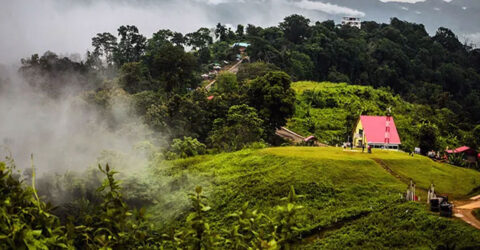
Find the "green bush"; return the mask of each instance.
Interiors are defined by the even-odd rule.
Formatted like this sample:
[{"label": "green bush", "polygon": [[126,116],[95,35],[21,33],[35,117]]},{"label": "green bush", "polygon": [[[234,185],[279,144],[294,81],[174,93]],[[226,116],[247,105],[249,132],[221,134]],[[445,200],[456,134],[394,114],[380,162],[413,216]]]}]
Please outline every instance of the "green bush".
[{"label": "green bush", "polygon": [[[61,226],[58,218],[49,213],[52,207],[40,201],[36,193],[34,180],[32,183],[32,187],[25,187],[22,182],[12,175],[13,166],[8,166],[4,163],[0,161],[0,249],[39,249],[66,248],[71,242],[64,233],[65,228]],[[33,170],[33,181],[35,175]]]},{"label": "green bush", "polygon": [[169,150],[164,154],[165,158],[171,160],[180,158],[184,158],[192,156],[201,155],[206,153],[206,145],[200,142],[196,139],[189,137],[184,137],[182,141],[182,139],[174,139],[172,145],[171,145]]}]

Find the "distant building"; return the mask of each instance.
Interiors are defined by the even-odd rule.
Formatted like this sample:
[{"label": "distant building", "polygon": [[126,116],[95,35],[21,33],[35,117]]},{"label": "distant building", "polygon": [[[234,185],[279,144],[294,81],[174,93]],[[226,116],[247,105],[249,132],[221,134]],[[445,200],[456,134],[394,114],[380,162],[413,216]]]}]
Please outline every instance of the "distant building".
[{"label": "distant building", "polygon": [[356,17],[343,17],[342,20],[342,25],[348,25],[352,27],[356,27],[360,29],[361,27],[361,22],[360,18]]},{"label": "distant building", "polygon": [[354,130],[353,139],[354,146],[359,147],[366,146],[364,147],[371,146],[374,148],[398,149],[401,143],[393,118],[394,117],[388,116],[362,116],[358,120]]},{"label": "distant building", "polygon": [[480,155],[473,149],[467,146],[463,146],[452,150],[447,150],[444,152],[448,155],[446,156],[453,154],[462,154],[465,161],[466,160],[468,162],[473,163],[477,162],[477,160]]},{"label": "distant building", "polygon": [[230,47],[234,48],[238,48],[238,49],[240,53],[240,54],[244,54],[246,50],[250,45],[249,43],[242,42],[238,42],[236,43],[235,43]]}]

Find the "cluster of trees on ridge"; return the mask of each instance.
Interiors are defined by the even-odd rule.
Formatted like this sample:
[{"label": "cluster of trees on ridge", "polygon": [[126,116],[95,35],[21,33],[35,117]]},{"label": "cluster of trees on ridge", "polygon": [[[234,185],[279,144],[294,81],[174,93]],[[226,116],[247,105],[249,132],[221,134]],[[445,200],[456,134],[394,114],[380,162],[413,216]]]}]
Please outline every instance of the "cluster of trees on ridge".
[{"label": "cluster of trees on ridge", "polygon": [[[451,30],[440,27],[434,36],[429,36],[423,25],[411,23],[392,18],[390,24],[381,24],[374,22],[363,22],[361,29],[348,26],[335,25],[333,21],[311,23],[309,19],[299,15],[287,16],[278,26],[264,28],[252,25],[238,25],[235,31],[219,23],[214,29],[202,28],[192,33],[184,34],[168,30],[159,30],[148,39],[140,33],[135,26],[121,26],[118,30],[118,37],[109,33],[100,33],[92,39],[93,51],[88,52],[86,61],[77,63],[49,52],[40,57],[36,55],[22,61],[21,71],[32,83],[54,94],[63,88],[67,81],[61,80],[63,75],[75,76],[75,84],[86,90],[94,90],[89,96],[101,105],[108,103],[108,91],[115,83],[135,98],[138,112],[145,117],[145,122],[155,129],[169,135],[170,139],[191,137],[211,147],[219,146],[218,142],[235,138],[221,133],[234,134],[234,125],[242,123],[234,119],[235,113],[260,119],[250,119],[246,138],[274,143],[274,130],[285,123],[294,113],[294,98],[289,86],[290,80],[286,74],[278,72],[267,74],[272,71],[284,71],[294,80],[307,80],[340,82],[386,88],[401,96],[404,100],[431,108],[429,117],[425,117],[421,122],[429,123],[439,110],[449,110],[453,115],[446,126],[432,125],[430,133],[439,135],[454,134],[456,143],[478,146],[474,130],[480,119],[480,50],[462,44]],[[202,84],[200,74],[207,71],[213,62],[225,60],[233,61],[238,51],[230,46],[235,42],[249,42],[247,52],[251,61],[256,63],[242,65],[237,77],[227,74],[221,75],[215,89],[210,93],[198,88]],[[235,150],[249,143],[229,141],[222,149]],[[429,149],[440,149],[438,145],[430,144]],[[211,95],[215,97],[211,102],[205,98]],[[232,107],[245,104],[249,107]]]}]

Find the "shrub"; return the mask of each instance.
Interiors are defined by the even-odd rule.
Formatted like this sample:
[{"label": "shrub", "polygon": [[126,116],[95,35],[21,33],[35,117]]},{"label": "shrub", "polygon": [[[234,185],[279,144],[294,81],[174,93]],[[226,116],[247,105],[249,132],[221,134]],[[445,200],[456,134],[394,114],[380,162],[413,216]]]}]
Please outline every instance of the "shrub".
[{"label": "shrub", "polygon": [[171,160],[181,158],[185,158],[193,156],[205,154],[206,152],[206,145],[198,141],[197,139],[189,137],[184,137],[182,141],[182,139],[174,139],[172,145],[171,145],[169,150],[164,154],[166,159]]},{"label": "shrub", "polygon": [[68,240],[63,232],[63,228],[60,223],[57,217],[53,216],[49,213],[51,207],[40,201],[36,192],[34,182],[35,174],[32,170],[32,187],[25,187],[22,182],[13,176],[12,171],[15,165],[9,166],[0,161],[0,249],[39,249],[62,248],[67,248]]}]

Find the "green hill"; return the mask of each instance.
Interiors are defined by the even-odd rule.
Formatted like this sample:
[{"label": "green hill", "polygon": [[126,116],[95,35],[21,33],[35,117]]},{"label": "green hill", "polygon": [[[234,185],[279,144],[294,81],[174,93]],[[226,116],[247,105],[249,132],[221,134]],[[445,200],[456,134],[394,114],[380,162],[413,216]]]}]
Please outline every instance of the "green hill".
[{"label": "green hill", "polygon": [[385,115],[388,108],[392,107],[392,111],[404,148],[411,149],[418,144],[418,132],[420,124],[424,121],[429,121],[437,127],[439,132],[438,140],[439,148],[451,147],[459,145],[459,140],[464,132],[450,123],[455,115],[449,109],[433,109],[429,106],[408,103],[388,89],[376,89],[370,86],[349,85],[345,83],[315,82],[296,82],[291,85],[296,93],[296,113],[288,122],[287,127],[296,132],[307,136],[313,134],[321,141],[332,145],[346,141],[351,134],[354,125],[360,115]]},{"label": "green hill", "polygon": [[[276,206],[283,204],[282,198],[288,194],[290,186],[294,186],[297,193],[305,196],[299,203],[305,207],[295,219],[301,223],[301,236],[307,239],[300,239],[296,242],[303,247],[336,248],[387,247],[392,248],[425,248],[443,246],[454,243],[457,247],[472,246],[480,246],[480,232],[458,220],[441,218],[436,214],[428,212],[427,207],[421,203],[403,202],[402,195],[407,186],[400,178],[395,177],[385,170],[378,162],[382,162],[405,179],[413,178],[419,188],[427,188],[433,180],[438,191],[459,198],[467,196],[480,185],[480,173],[472,170],[435,163],[427,158],[419,156],[412,157],[400,152],[374,151],[372,155],[359,152],[344,151],[338,148],[288,147],[257,149],[248,149],[233,153],[201,156],[168,162],[159,163],[158,169],[162,175],[168,175],[184,181],[179,185],[183,187],[201,185],[205,189],[209,204],[212,208],[209,216],[214,228],[225,228],[233,222],[228,215],[236,211],[248,200],[250,209],[256,209],[272,217],[276,214]],[[163,212],[165,208],[154,207],[150,209]],[[425,194],[420,192],[421,200],[425,200]]]}]

